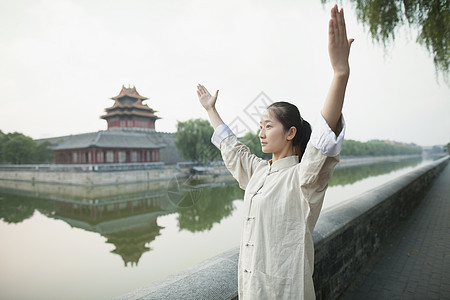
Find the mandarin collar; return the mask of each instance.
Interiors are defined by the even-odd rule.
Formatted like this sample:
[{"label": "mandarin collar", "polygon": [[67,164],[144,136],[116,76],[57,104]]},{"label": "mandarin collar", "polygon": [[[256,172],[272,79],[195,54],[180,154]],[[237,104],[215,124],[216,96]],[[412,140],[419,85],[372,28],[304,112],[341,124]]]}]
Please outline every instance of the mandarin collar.
[{"label": "mandarin collar", "polygon": [[299,157],[296,155],[291,156],[285,157],[274,162],[273,163],[271,159],[268,163],[269,171],[272,172],[276,172],[285,168],[293,166],[299,163]]}]

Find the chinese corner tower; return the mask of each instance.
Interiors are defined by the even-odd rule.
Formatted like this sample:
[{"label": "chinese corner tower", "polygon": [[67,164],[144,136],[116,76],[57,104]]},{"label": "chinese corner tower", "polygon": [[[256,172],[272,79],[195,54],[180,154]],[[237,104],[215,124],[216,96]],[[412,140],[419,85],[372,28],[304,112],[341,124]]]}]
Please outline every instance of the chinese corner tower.
[{"label": "chinese corner tower", "polygon": [[155,111],[147,105],[142,102],[149,99],[140,95],[137,91],[135,87],[129,88],[122,86],[122,90],[120,91],[119,95],[111,98],[114,102],[113,106],[105,109],[106,115],[101,116],[101,118],[106,120],[108,124],[108,130],[121,129],[128,129],[155,130],[155,121],[160,118],[155,115]]},{"label": "chinese corner tower", "polygon": [[56,164],[88,164],[123,163],[160,162],[160,149],[165,148],[167,144],[162,137],[163,135],[155,131],[155,121],[160,118],[155,115],[155,111],[147,105],[142,103],[149,98],[141,96],[137,91],[135,87],[129,88],[123,86],[118,96],[112,98],[114,102],[113,106],[105,109],[106,114],[99,118],[106,119],[108,126],[108,130],[75,135],[60,138],[63,140],[53,147],[54,153],[54,160]]}]

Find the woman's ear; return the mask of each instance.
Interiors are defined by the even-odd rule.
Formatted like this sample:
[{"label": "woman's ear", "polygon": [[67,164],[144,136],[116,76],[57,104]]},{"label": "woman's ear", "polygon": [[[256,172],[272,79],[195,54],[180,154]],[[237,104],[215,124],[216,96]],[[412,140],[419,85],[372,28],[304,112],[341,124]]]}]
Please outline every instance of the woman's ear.
[{"label": "woman's ear", "polygon": [[286,140],[293,140],[297,132],[297,128],[293,126],[291,127],[290,127],[286,138],[288,139]]}]

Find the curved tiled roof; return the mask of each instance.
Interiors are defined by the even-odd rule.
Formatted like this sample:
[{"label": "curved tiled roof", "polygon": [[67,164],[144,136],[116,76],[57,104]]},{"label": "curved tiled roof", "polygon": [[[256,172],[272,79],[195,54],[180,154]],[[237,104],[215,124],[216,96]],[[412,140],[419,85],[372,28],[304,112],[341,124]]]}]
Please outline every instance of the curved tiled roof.
[{"label": "curved tiled roof", "polygon": [[104,110],[108,111],[113,109],[122,108],[138,108],[143,109],[150,110],[154,111],[148,105],[144,104],[143,105],[141,101],[137,101],[133,103],[125,103],[117,101],[116,100],[112,107],[107,108]]},{"label": "curved tiled roof", "polygon": [[121,90],[118,96],[113,97],[110,99],[116,100],[121,98],[127,96],[138,99],[143,100],[149,99],[146,97],[144,97],[139,94],[134,86],[131,88],[127,88],[123,85]]},{"label": "curved tiled roof", "polygon": [[84,148],[123,148],[146,149],[158,149],[166,147],[161,139],[156,135],[151,132],[143,132],[128,130],[109,130],[105,131],[75,135],[68,137],[62,142],[53,148],[53,150],[86,149]]},{"label": "curved tiled roof", "polygon": [[138,111],[132,110],[134,111],[117,111],[111,112],[105,115],[101,116],[102,119],[107,119],[116,116],[125,116],[129,117],[136,116],[146,117],[155,119],[159,119],[161,118],[157,116],[151,112],[146,112]]},{"label": "curved tiled roof", "polygon": [[[107,115],[103,115],[99,118],[106,119],[116,116],[124,116],[128,118],[135,116],[143,117],[153,119],[161,119],[153,113],[157,112],[151,108],[147,105],[142,103],[142,101],[148,99],[148,98],[142,96],[137,92],[135,87],[131,88],[127,88],[124,86],[122,86],[122,90],[118,96],[111,98],[115,100],[113,106],[105,109]],[[124,97],[130,97],[134,99],[130,102],[129,100],[123,100]]]}]

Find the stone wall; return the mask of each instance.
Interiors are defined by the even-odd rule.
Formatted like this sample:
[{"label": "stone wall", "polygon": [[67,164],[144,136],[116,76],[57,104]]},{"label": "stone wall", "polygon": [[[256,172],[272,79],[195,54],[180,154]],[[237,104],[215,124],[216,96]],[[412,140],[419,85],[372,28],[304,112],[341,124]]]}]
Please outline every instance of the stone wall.
[{"label": "stone wall", "polygon": [[364,193],[328,210],[322,212],[314,231],[313,236],[315,247],[315,262],[314,281],[317,299],[336,299],[342,294],[361,269],[367,264],[377,251],[380,245],[398,224],[400,220],[410,215],[422,199],[432,181],[445,166],[449,162],[447,157],[402,176],[388,183]]},{"label": "stone wall", "polygon": [[174,168],[163,168],[165,169],[146,170],[107,172],[51,172],[33,171],[29,170],[25,171],[0,171],[0,180],[9,181],[27,181],[43,183],[65,184],[74,185],[92,186],[103,185],[121,184],[135,182],[143,182],[159,180],[168,180],[173,177],[175,173]]},{"label": "stone wall", "polygon": [[[340,205],[322,212],[314,231],[313,238],[315,245],[315,262],[314,281],[317,299],[335,299],[339,298],[364,266],[369,263],[376,253],[380,245],[396,226],[401,219],[408,216],[421,200],[432,181],[447,164],[450,157],[446,157],[402,176],[390,182],[344,202]],[[234,248],[182,272],[117,298],[123,299],[237,299],[237,265],[239,249]]]},{"label": "stone wall", "polygon": [[[161,162],[157,163],[139,163],[105,164],[46,164],[24,165],[0,165],[0,181],[28,181],[32,183],[42,183],[72,185],[93,186],[124,184],[139,182],[170,180],[176,176],[184,173],[188,176],[190,167],[183,169],[178,169],[175,164],[167,165]],[[370,164],[385,161],[397,161],[418,156],[383,156],[381,157],[347,158],[342,158],[336,169]],[[215,163],[210,173],[215,176],[222,175],[230,175],[227,169],[220,163]],[[0,186],[5,185],[0,182]]]},{"label": "stone wall", "polygon": [[[12,186],[12,182],[29,182],[32,184],[41,183],[63,185],[76,185],[89,187],[93,187],[105,185],[124,185],[132,183],[162,181],[168,181],[172,180],[176,177],[186,177],[190,176],[189,169],[183,170],[177,169],[176,165],[158,165],[155,167],[136,169],[132,169],[133,165],[138,166],[146,165],[143,163],[136,164],[74,165],[0,165],[0,187],[5,186]],[[214,177],[216,182],[218,177],[231,176],[227,169],[223,166],[214,166],[206,175],[199,175],[196,177]]]}]

